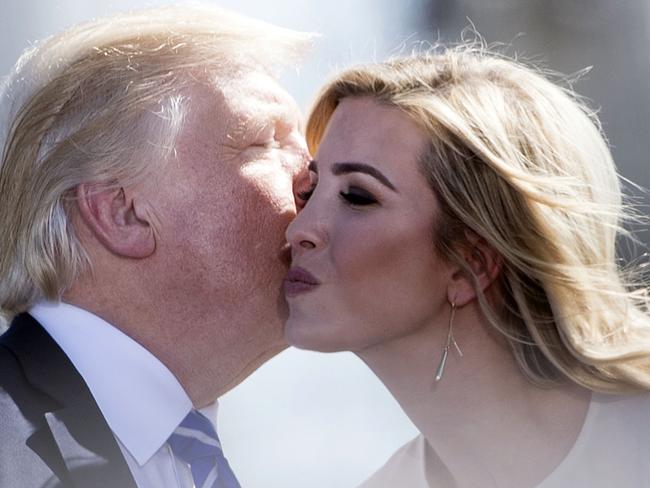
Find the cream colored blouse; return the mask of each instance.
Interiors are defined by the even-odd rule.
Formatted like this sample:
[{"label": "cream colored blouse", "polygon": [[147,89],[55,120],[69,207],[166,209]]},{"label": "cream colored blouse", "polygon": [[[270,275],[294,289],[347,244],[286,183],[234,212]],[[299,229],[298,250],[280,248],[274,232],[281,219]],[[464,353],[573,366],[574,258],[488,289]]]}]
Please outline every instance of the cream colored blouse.
[{"label": "cream colored blouse", "polygon": [[[566,457],[537,488],[650,488],[650,394],[619,396],[593,394],[583,426],[576,442]],[[386,464],[362,484],[359,488],[431,488],[427,482],[427,471],[425,451],[426,443],[424,436],[420,435],[401,448],[388,460]]]}]

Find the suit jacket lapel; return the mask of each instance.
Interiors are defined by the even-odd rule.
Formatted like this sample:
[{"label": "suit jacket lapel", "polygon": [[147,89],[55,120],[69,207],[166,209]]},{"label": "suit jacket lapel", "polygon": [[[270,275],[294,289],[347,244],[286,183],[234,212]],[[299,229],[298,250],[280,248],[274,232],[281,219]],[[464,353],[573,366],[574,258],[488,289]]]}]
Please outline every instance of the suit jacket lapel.
[{"label": "suit jacket lapel", "polygon": [[75,487],[111,488],[118,487],[135,487],[135,483],[118,447],[111,435],[110,443],[97,427],[98,424],[95,411],[82,406],[74,406],[54,412],[49,412],[45,414],[46,421],[65,463],[70,480]]},{"label": "suit jacket lapel", "polygon": [[40,426],[27,441],[27,445],[34,450],[62,481],[76,487],[137,487],[114,437],[85,383],[65,354],[40,325],[30,315],[24,314],[15,319],[10,330],[2,337],[2,343],[12,350],[22,365],[26,377],[31,384],[53,400],[41,413],[42,417],[36,420]]}]

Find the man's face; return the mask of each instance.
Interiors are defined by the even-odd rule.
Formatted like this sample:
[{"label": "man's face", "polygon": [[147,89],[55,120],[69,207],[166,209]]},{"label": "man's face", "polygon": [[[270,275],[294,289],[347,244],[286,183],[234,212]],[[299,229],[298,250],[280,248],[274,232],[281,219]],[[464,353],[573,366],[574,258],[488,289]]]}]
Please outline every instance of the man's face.
[{"label": "man's face", "polygon": [[204,339],[206,348],[211,344],[222,346],[240,344],[243,339],[251,343],[275,345],[282,344],[282,324],[287,314],[281,291],[282,281],[288,265],[287,247],[284,235],[285,229],[296,213],[293,184],[305,174],[308,155],[302,134],[299,129],[300,115],[294,101],[273,79],[259,72],[248,72],[216,87],[197,85],[193,91],[188,117],[176,148],[177,156],[165,169],[165,173],[152,190],[153,207],[157,213],[157,249],[162,281],[159,285],[164,294],[160,299],[173,307],[180,307],[192,324],[192,334]]}]

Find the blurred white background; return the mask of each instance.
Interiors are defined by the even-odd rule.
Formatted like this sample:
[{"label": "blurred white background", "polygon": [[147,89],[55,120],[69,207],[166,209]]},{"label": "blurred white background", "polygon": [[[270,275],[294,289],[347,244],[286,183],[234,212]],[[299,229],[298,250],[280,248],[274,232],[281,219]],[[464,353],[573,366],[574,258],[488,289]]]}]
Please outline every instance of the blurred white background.
[{"label": "blurred white background", "polygon": [[[469,18],[488,41],[513,42],[515,50],[544,61],[546,65],[570,74],[592,64],[593,72],[575,88],[595,101],[594,105],[602,108],[601,115],[622,174],[650,188],[649,140],[650,114],[650,66],[647,49],[650,37],[648,0],[272,0],[221,0],[217,4],[285,27],[322,33],[322,39],[297,73],[288,73],[282,81],[306,111],[313,94],[330,73],[351,63],[384,59],[388,54],[406,51],[419,40],[457,40]],[[417,432],[381,384],[354,355],[348,354],[327,355],[289,350],[273,359],[220,401],[219,430],[228,458],[245,488],[352,487],[363,480]],[[173,3],[164,1],[0,0],[0,73],[7,73],[21,52],[30,43],[83,20],[121,10]],[[635,190],[637,201],[648,210],[648,195]],[[649,242],[647,230],[639,236]]]}]

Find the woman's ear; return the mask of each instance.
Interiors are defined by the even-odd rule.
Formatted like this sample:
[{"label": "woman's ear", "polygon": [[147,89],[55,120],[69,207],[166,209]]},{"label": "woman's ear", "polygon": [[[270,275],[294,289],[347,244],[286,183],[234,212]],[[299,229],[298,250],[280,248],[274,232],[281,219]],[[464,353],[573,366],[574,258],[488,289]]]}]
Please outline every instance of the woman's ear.
[{"label": "woman's ear", "polygon": [[464,264],[453,273],[448,289],[448,301],[462,307],[477,297],[477,289],[484,293],[494,281],[501,271],[502,263],[500,255],[481,237],[473,233],[467,233],[465,243],[459,248],[458,253]]},{"label": "woman's ear", "polygon": [[129,258],[144,258],[149,256],[155,251],[156,241],[153,227],[148,216],[147,205],[136,202],[136,198],[129,190],[119,187],[108,187],[104,185],[92,184],[81,184],[76,188],[77,205],[80,216],[92,233],[103,246],[114,254]]}]

